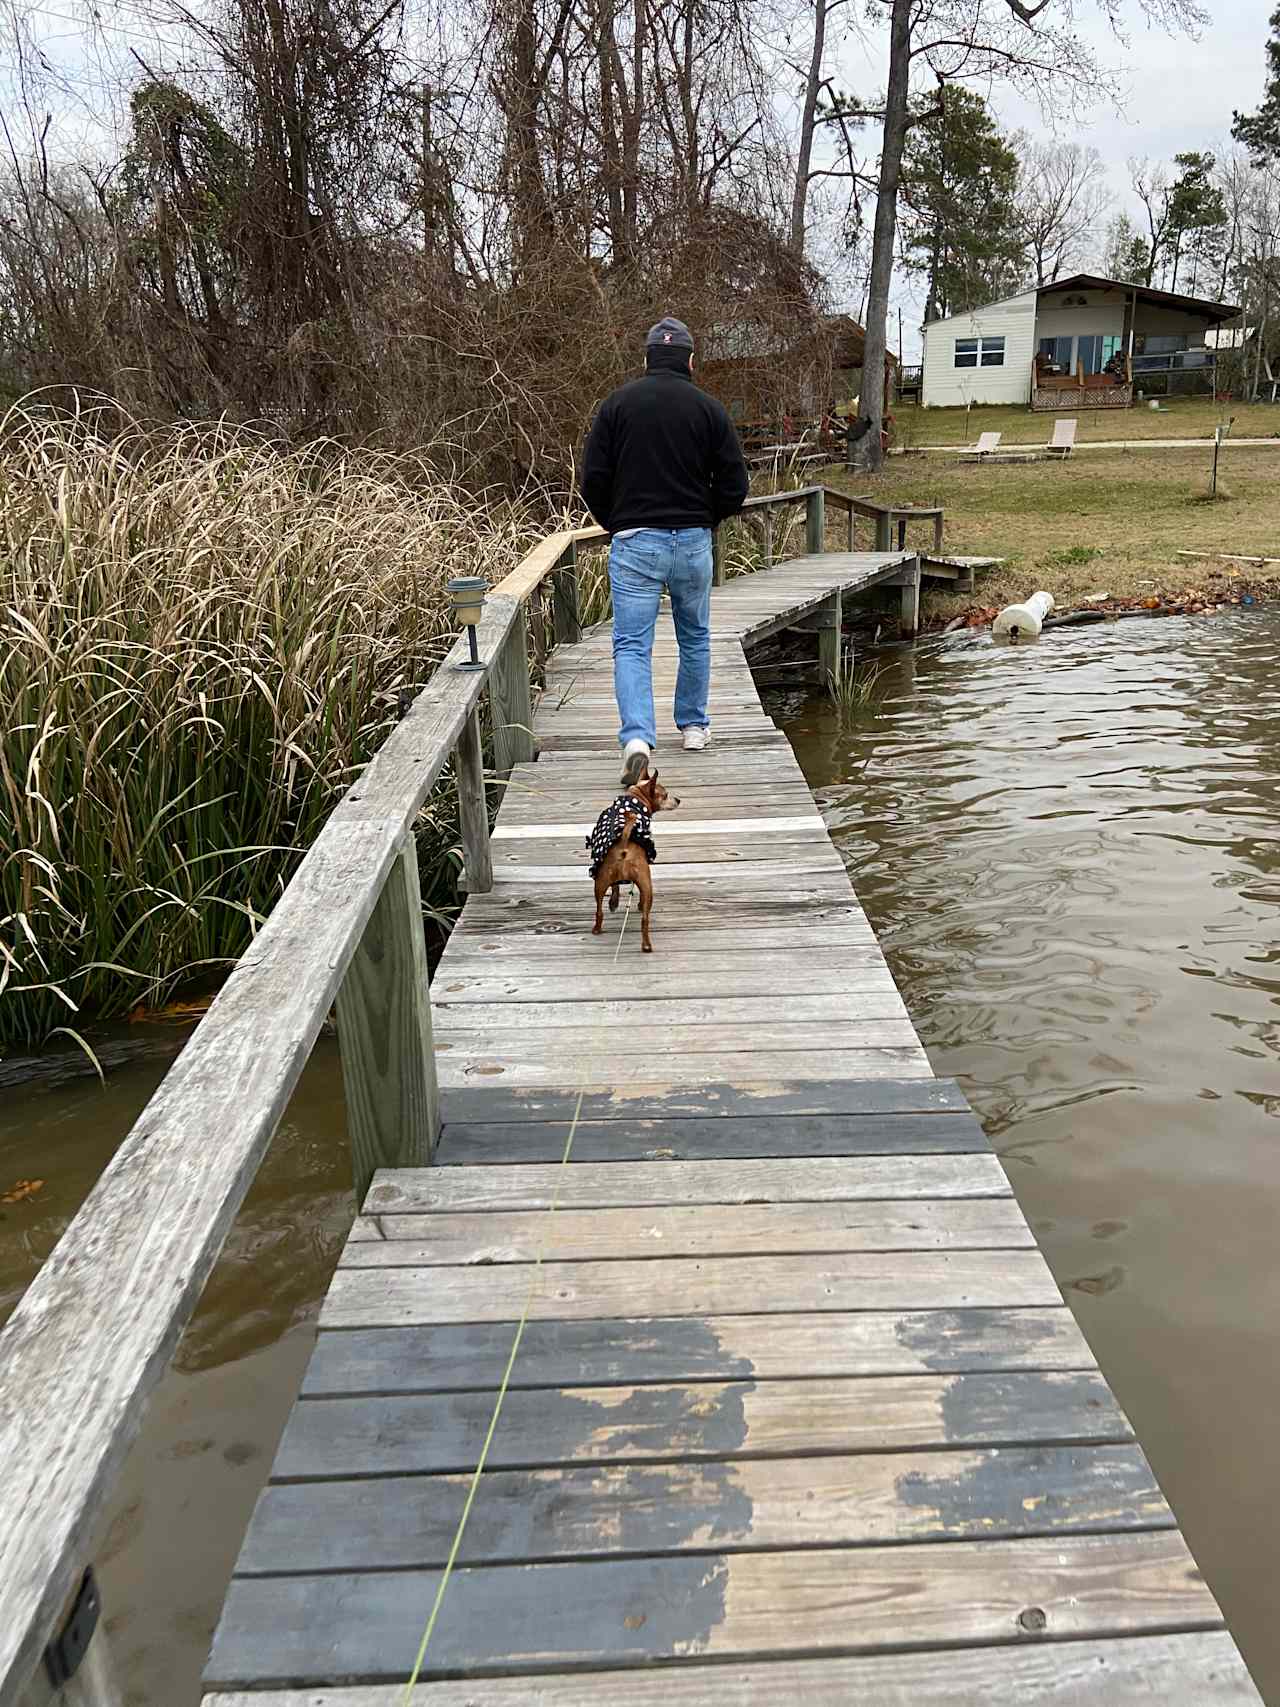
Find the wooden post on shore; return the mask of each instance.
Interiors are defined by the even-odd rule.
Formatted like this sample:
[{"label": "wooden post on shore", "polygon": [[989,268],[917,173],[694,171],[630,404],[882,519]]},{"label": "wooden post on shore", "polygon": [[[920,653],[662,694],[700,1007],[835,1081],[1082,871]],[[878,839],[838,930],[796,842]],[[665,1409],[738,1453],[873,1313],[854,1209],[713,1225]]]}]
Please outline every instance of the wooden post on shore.
[{"label": "wooden post on shore", "polygon": [[724,578],[723,553],[720,528],[713,529],[713,568],[712,583],[716,588],[724,584]]},{"label": "wooden post on shore", "polygon": [[440,1124],[416,840],[410,832],[405,838],[338,993],[336,1007],[356,1203],[362,1204],[375,1170],[385,1167],[428,1166]]},{"label": "wooden post on shore", "polygon": [[581,640],[581,626],[578,593],[577,566],[577,545],[575,540],[569,544],[553,574],[553,614],[556,645],[575,644]]},{"label": "wooden post on shore", "polygon": [[481,739],[478,714],[473,711],[464,725],[459,738],[456,760],[460,821],[467,888],[470,893],[488,893],[493,886],[489,825]]}]

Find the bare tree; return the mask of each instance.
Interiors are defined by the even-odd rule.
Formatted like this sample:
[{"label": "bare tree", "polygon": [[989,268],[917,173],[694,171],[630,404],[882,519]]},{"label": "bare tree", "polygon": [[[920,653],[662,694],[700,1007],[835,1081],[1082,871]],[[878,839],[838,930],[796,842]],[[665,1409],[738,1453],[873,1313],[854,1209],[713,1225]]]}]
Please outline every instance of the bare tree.
[{"label": "bare tree", "polygon": [[[870,115],[856,98],[841,90],[826,69],[827,53],[832,40],[831,20],[848,0],[813,0],[812,36],[807,66],[795,64],[791,68],[803,76],[790,217],[790,245],[797,255],[804,256],[810,194],[816,180],[837,178],[846,180],[849,186],[848,206],[858,214],[860,188],[874,187],[874,180],[863,168],[855,151],[854,136]],[[835,162],[815,165],[815,145],[824,130],[836,140]]]},{"label": "bare tree", "polygon": [[1099,258],[1104,238],[1100,225],[1114,201],[1106,180],[1106,168],[1097,149],[1051,139],[1043,140],[1018,136],[1015,146],[1022,164],[1016,206],[1037,286],[1046,284]]}]

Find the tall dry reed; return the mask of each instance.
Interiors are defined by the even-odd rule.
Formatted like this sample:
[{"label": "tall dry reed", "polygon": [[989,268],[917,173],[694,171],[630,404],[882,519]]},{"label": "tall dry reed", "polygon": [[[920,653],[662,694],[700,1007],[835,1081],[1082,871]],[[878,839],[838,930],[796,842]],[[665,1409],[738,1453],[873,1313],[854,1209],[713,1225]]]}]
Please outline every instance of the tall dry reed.
[{"label": "tall dry reed", "polygon": [[[291,451],[237,428],[150,429],[15,409],[0,421],[0,1045],[36,1042],[88,1012],[105,1017],[165,996],[180,979],[224,967],[241,952],[335,801],[384,738],[406,696],[427,679],[452,638],[443,587],[451,573],[484,572],[493,582],[511,569],[534,535],[528,519],[503,506],[477,507],[413,457],[351,451],[326,442]],[[441,896],[452,832],[446,806],[423,817],[423,875]]]}]

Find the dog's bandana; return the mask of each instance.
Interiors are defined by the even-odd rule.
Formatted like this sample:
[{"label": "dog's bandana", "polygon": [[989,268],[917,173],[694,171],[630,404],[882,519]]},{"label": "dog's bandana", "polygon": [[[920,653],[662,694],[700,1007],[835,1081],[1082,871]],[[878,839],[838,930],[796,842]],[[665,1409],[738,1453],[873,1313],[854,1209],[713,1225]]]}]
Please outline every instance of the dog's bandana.
[{"label": "dog's bandana", "polygon": [[651,813],[643,801],[630,794],[621,794],[600,815],[585,844],[593,856],[589,874],[594,878],[606,856],[622,837],[627,816],[634,816],[637,821],[631,835],[631,842],[642,850],[651,864],[657,860],[657,851],[651,833]]}]

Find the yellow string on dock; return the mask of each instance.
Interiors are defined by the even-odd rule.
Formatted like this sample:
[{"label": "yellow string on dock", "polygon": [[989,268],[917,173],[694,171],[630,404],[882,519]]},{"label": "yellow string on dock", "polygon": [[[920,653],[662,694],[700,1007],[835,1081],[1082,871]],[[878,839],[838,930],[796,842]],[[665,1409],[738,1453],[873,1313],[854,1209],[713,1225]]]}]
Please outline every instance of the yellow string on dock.
[{"label": "yellow string on dock", "polygon": [[[413,1668],[405,1687],[402,1707],[411,1707],[412,1692],[418,1683],[491,1447],[536,1292],[544,1259],[550,1247],[554,1215],[559,1205],[586,1089],[585,1078],[580,1087],[560,1162],[555,1191],[548,1209],[547,1237],[540,1245],[535,1257],[530,1282],[477,1464],[472,1475],[458,1524],[437,1589]],[[630,889],[612,964],[616,966],[622,946],[634,891]]]}]

